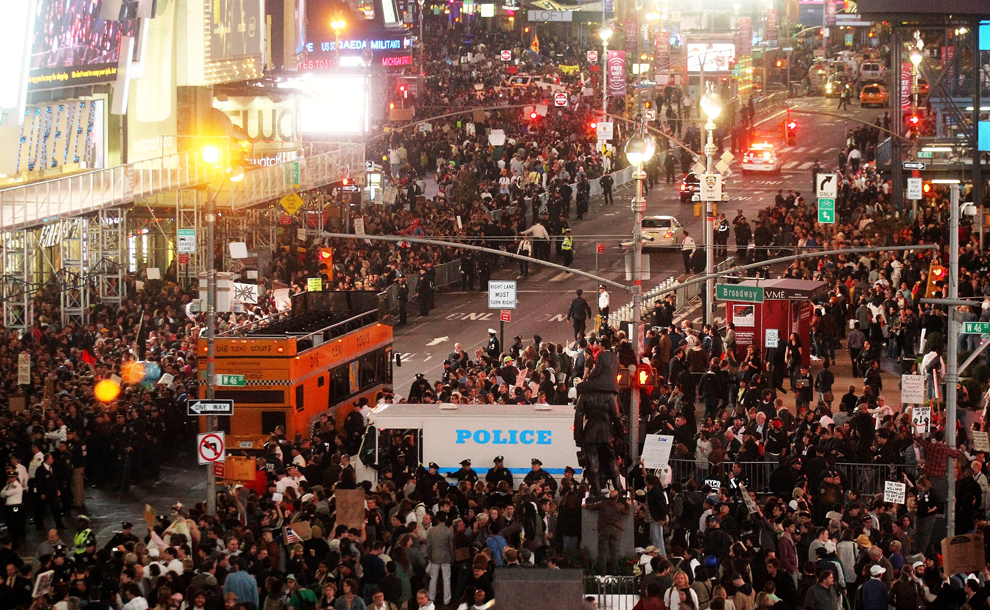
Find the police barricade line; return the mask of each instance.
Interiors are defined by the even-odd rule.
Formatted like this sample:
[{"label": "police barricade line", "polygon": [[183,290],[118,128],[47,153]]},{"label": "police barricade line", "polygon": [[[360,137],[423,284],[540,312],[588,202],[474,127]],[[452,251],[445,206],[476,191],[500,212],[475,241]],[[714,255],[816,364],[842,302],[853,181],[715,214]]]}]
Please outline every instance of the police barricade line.
[{"label": "police barricade line", "polygon": [[608,576],[585,576],[585,595],[592,596],[596,599],[598,608],[613,610],[631,610],[640,599],[640,577],[631,575],[610,575]]},{"label": "police barricade line", "polygon": [[[917,464],[882,464],[836,463],[835,468],[841,473],[844,487],[855,490],[861,496],[883,493],[886,480],[900,481],[904,472],[913,477],[921,473]],[[669,463],[672,480],[683,482],[693,477],[700,488],[707,481],[718,481],[720,485],[732,475],[732,461],[715,464],[705,461],[678,459],[671,459]],[[749,490],[762,494],[770,493],[770,475],[778,466],[778,462],[772,458],[765,461],[753,462],[741,462],[744,477],[749,481]]]}]

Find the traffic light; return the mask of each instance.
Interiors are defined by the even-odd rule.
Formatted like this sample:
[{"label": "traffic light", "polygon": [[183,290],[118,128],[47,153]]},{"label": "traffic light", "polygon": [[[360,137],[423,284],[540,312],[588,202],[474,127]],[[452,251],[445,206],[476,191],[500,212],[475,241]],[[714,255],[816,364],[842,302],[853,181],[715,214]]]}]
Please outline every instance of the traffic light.
[{"label": "traffic light", "polygon": [[783,63],[781,60],[777,60],[776,63],[776,67],[780,68],[783,67]]},{"label": "traffic light", "polygon": [[656,372],[654,368],[648,364],[638,364],[636,370],[636,377],[635,382],[637,387],[641,389],[652,389],[656,384]]},{"label": "traffic light", "polygon": [[318,252],[319,274],[327,280],[333,280],[333,273],[332,248],[319,248]]},{"label": "traffic light", "polygon": [[532,111],[530,114],[530,119],[534,121],[537,120],[538,116],[538,114],[536,111]]},{"label": "traffic light", "polygon": [[404,98],[408,98],[408,92],[407,88],[405,84],[399,84],[399,94]]},{"label": "traffic light", "polygon": [[926,298],[932,298],[937,291],[941,290],[941,287],[936,284],[940,283],[944,285],[946,279],[947,269],[939,264],[933,262],[930,267],[926,289]]},{"label": "traffic light", "polygon": [[597,130],[597,122],[593,120],[589,123],[589,129],[593,130]]},{"label": "traffic light", "polygon": [[631,376],[630,371],[626,368],[620,366],[617,375],[617,384],[620,389],[627,389],[631,387]]},{"label": "traffic light", "polygon": [[788,145],[794,145],[796,138],[796,131],[797,125],[795,121],[791,119],[787,119],[784,123],[785,141]]},{"label": "traffic light", "polygon": [[923,183],[923,192],[925,196],[929,195],[932,191],[933,186],[931,182],[927,181],[926,181],[924,182]]},{"label": "traffic light", "polygon": [[907,137],[914,139],[919,135],[920,125],[920,116],[916,114],[907,114],[905,117],[906,133]]}]

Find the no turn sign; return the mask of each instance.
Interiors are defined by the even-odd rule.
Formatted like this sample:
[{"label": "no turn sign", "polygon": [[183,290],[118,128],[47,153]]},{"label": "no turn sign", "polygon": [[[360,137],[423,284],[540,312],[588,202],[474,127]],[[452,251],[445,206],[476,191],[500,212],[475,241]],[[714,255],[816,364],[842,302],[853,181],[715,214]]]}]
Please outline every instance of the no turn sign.
[{"label": "no turn sign", "polygon": [[566,106],[568,101],[567,94],[561,92],[554,94],[554,100],[555,106],[560,107]]},{"label": "no turn sign", "polygon": [[587,61],[590,63],[596,63],[598,59],[598,56],[597,51],[593,50],[587,52]]},{"label": "no turn sign", "polygon": [[512,54],[510,50],[502,50],[500,56],[502,61],[510,61],[512,57]]},{"label": "no turn sign", "polygon": [[200,465],[210,464],[219,462],[221,463],[225,462],[225,433],[220,431],[197,435],[197,449],[198,461]]}]

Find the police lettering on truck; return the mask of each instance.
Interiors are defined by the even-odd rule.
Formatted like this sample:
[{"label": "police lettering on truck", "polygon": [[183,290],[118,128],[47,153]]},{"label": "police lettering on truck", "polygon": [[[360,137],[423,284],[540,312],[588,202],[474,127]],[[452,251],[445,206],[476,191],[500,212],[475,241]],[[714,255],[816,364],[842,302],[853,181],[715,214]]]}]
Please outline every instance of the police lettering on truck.
[{"label": "police lettering on truck", "polygon": [[542,461],[544,470],[553,475],[562,475],[568,465],[581,474],[573,432],[574,409],[570,406],[499,405],[498,412],[481,412],[476,405],[423,405],[399,404],[378,407],[369,417],[370,429],[374,431],[365,442],[375,443],[371,451],[362,450],[357,462],[358,476],[378,480],[378,470],[363,463],[364,459],[383,459],[388,446],[377,444],[387,442],[388,435],[381,433],[393,430],[421,435],[422,464],[437,462],[441,472],[453,472],[459,469],[461,460],[470,459],[474,470],[482,477],[492,467],[495,456],[505,456],[504,466],[514,475],[524,475],[531,470],[533,458]]},{"label": "police lettering on truck", "polygon": [[491,430],[481,429],[472,431],[460,429],[456,431],[457,437],[456,444],[464,444],[470,440],[477,444],[514,445],[518,444],[529,445],[534,444],[551,445],[552,431],[548,430]]}]

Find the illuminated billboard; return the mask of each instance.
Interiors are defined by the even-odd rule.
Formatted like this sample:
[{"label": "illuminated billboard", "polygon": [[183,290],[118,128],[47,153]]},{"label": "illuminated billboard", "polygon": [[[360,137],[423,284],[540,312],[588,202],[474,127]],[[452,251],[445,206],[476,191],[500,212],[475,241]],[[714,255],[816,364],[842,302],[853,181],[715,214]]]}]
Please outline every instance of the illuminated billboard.
[{"label": "illuminated billboard", "polygon": [[303,136],[363,135],[369,129],[369,94],[364,75],[323,75],[284,84],[299,91],[299,130]]},{"label": "illuminated billboard", "polygon": [[720,43],[715,44],[703,43],[688,43],[686,67],[689,73],[699,73],[703,67],[705,73],[730,72],[735,58],[735,45]]},{"label": "illuminated billboard", "polygon": [[[371,50],[373,65],[387,68],[412,65],[413,39],[402,26],[400,15],[393,0],[309,0],[306,4],[306,61],[299,64],[298,70],[333,69],[339,53],[341,67],[361,67],[360,57],[366,50]],[[341,19],[347,25],[337,33],[330,24]]]},{"label": "illuminated billboard", "polygon": [[31,87],[40,89],[111,81],[115,80],[116,76],[121,36],[136,36],[137,21],[133,19],[118,21],[99,19],[103,0],[37,0],[38,4],[31,45],[29,81]]},{"label": "illuminated billboard", "polygon": [[212,14],[210,40],[210,55],[213,62],[255,55],[259,55],[263,52],[264,38],[261,31],[264,26],[262,0],[213,0],[212,5]]}]

